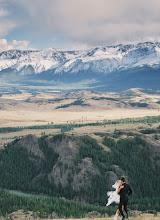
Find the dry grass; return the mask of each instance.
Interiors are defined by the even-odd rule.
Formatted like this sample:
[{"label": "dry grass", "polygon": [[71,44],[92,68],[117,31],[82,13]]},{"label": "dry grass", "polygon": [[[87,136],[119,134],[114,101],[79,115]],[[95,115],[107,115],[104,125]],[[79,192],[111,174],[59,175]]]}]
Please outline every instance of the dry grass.
[{"label": "dry grass", "polygon": [[[111,120],[123,118],[131,118],[149,116],[155,116],[160,115],[160,111],[159,106],[156,102],[160,99],[160,95],[152,95],[143,93],[137,89],[131,89],[138,95],[124,101],[113,101],[105,99],[107,98],[111,98],[115,99],[122,98],[117,92],[116,94],[110,93],[102,93],[98,94],[85,91],[75,92],[67,94],[52,94],[40,93],[35,96],[31,94],[27,93],[8,95],[6,94],[0,97],[0,127],[17,126],[24,126],[46,124],[52,122],[56,124],[63,124],[69,122],[74,123],[84,123],[100,121],[107,119]],[[147,108],[141,108],[131,107],[129,103],[130,101],[137,102],[141,100],[146,100],[150,106]],[[62,108],[56,109],[56,107],[67,104],[68,104],[80,99],[83,100],[85,104],[90,104],[90,106],[80,106],[73,105],[66,108]],[[99,100],[94,99],[96,96]],[[104,99],[100,99],[103,97]]]},{"label": "dry grass", "polygon": [[[27,219],[25,220],[30,219],[34,219],[34,217],[32,215],[33,213],[29,211],[28,214],[25,214],[23,210],[19,210],[19,211],[14,212],[9,215],[12,219],[20,219],[22,220]],[[157,216],[155,216],[152,214],[143,214],[138,217],[129,217],[129,220],[159,220],[160,218],[160,214],[159,212]],[[93,218],[91,219],[98,220],[113,220],[113,216],[109,218],[105,217],[106,218]],[[79,220],[81,219],[66,218],[60,219],[60,218],[58,219],[54,219],[57,220]],[[83,218],[80,220],[88,220],[92,218],[90,218]],[[43,220],[45,219],[35,218],[38,220]],[[122,219],[119,217],[118,217],[118,220]]]},{"label": "dry grass", "polygon": [[[22,220],[27,219],[25,220],[30,219],[34,219],[33,214],[33,212],[32,211],[24,212],[24,210],[20,210],[13,212],[11,214],[10,213],[7,219],[20,219]],[[159,220],[160,218],[160,213],[158,213],[157,216],[155,216],[152,214],[142,214],[137,217],[129,217],[130,220]],[[100,218],[93,218],[91,219],[98,220],[113,220],[113,218],[114,216],[110,217]],[[67,218],[63,218],[61,219],[59,218],[54,220],[81,220],[79,219]],[[88,220],[92,218],[90,218],[80,218],[83,220]],[[35,219],[39,220],[43,220],[45,219],[37,218]],[[118,220],[122,219],[121,218],[119,215]],[[49,219],[48,217],[47,219]]]},{"label": "dry grass", "polygon": [[40,109],[26,109],[22,108],[24,109],[11,110],[13,109],[4,110],[0,110],[0,127],[8,127],[27,126],[34,125],[47,124],[51,122],[54,122],[54,124],[63,124],[68,122],[75,123],[85,123],[101,121],[105,120],[111,120],[125,118],[132,118],[148,116],[156,116],[160,115],[160,111],[157,109],[121,109],[99,110],[93,111],[95,110],[77,111],[58,110]]},{"label": "dry grass", "polygon": [[[152,214],[142,214],[141,216],[137,217],[129,217],[129,220],[160,220],[160,214],[159,214],[156,216],[155,216]],[[109,218],[94,218],[94,220],[113,220],[113,216]],[[81,220],[79,219],[66,219],[69,220]],[[89,218],[82,218],[85,220],[89,220]],[[65,220],[63,219],[54,219],[57,220]],[[120,217],[119,216],[118,220],[122,219]]]},{"label": "dry grass", "polygon": [[72,133],[81,135],[86,134],[90,134],[100,132],[104,133],[109,132],[113,133],[115,129],[119,130],[132,131],[136,130],[142,128],[140,129],[144,129],[157,128],[160,124],[160,123],[156,123],[152,125],[152,127],[149,126],[149,125],[142,123],[136,123],[132,124],[113,124],[97,126],[88,126],[77,128],[75,128],[68,133]]},{"label": "dry grass", "polygon": [[[45,125],[52,122],[55,124],[80,123],[101,122],[105,120],[112,120],[124,118],[134,118],[148,116],[156,116],[160,115],[160,111],[157,104],[155,109],[155,103],[148,108],[132,108],[127,104],[125,107],[124,102],[116,104],[117,102],[104,99],[97,100],[93,100],[94,97],[100,98],[102,97],[107,98],[113,98],[117,99],[119,96],[119,94],[106,93],[102,93],[98,94],[85,91],[81,91],[79,92],[75,92],[68,94],[52,94],[40,93],[35,96],[31,94],[27,93],[8,95],[6,94],[0,97],[0,127],[21,127],[39,125]],[[96,132],[112,132],[116,129],[124,129],[129,130],[136,129],[139,127],[146,127],[146,125],[137,123],[138,124],[121,124],[117,125],[95,126],[89,126],[78,128],[76,128],[68,133],[85,134],[92,134]],[[5,134],[0,134],[1,144],[7,143],[8,139],[12,139],[16,136],[23,136],[32,133],[38,135],[45,132],[47,134],[58,132],[61,131],[54,129],[50,130],[46,130],[24,130],[23,131]],[[147,99],[153,102],[154,101],[160,100],[160,95],[150,95],[142,93],[138,89],[134,89],[138,96],[133,97],[131,101],[136,101],[144,99]],[[90,106],[72,106],[65,108],[56,109],[56,107],[66,104],[71,103],[78,99],[82,99],[86,104],[90,104]],[[102,144],[100,141],[99,139],[99,143]]]},{"label": "dry grass", "polygon": [[0,133],[0,139],[5,138],[12,138],[12,137],[14,138],[16,136],[23,136],[33,133],[31,134],[36,135],[38,136],[42,134],[46,134],[59,133],[60,131],[60,129],[28,129],[24,130],[15,132],[7,133]]},{"label": "dry grass", "polygon": [[51,134],[55,134],[60,132],[60,129],[36,129],[38,130],[34,129],[28,129],[24,130],[15,132],[7,133],[0,133],[0,146],[4,146],[3,145],[8,143],[12,141],[17,137],[20,137],[31,134],[38,136],[41,136],[43,134],[47,134],[45,135]]}]

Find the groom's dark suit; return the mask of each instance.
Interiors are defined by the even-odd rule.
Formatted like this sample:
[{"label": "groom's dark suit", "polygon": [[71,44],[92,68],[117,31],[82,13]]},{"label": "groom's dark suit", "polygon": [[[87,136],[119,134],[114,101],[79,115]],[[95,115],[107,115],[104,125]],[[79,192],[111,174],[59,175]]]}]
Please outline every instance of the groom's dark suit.
[{"label": "groom's dark suit", "polygon": [[128,195],[129,197],[132,193],[132,190],[129,184],[124,183],[124,184],[121,185],[125,187],[121,189],[119,193],[120,197],[119,210],[122,215],[123,217],[124,215],[122,209],[123,204],[124,205],[124,209],[128,216],[127,205],[128,199]]}]

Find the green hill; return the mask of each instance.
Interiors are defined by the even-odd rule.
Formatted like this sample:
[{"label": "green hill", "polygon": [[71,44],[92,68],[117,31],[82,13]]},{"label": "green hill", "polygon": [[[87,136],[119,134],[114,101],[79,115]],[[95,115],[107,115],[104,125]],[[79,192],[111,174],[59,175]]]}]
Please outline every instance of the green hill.
[{"label": "green hill", "polygon": [[[7,145],[4,149],[0,150],[0,188],[19,190],[25,192],[41,194],[57,197],[63,197],[80,202],[103,206],[105,206],[107,199],[106,192],[111,189],[112,184],[122,175],[126,176],[133,189],[133,195],[130,201],[131,208],[137,208],[142,210],[149,209],[153,209],[160,210],[159,206],[160,202],[159,196],[160,192],[159,184],[160,180],[160,148],[155,142],[148,138],[148,134],[136,133],[119,132],[112,134],[101,133],[97,134],[103,139],[103,145],[100,145],[97,140],[92,138],[88,135],[81,136],[64,134],[45,136],[38,138],[33,135],[29,135],[22,138],[18,139]],[[159,128],[155,129],[158,135]],[[105,146],[110,150],[106,151]]]}]

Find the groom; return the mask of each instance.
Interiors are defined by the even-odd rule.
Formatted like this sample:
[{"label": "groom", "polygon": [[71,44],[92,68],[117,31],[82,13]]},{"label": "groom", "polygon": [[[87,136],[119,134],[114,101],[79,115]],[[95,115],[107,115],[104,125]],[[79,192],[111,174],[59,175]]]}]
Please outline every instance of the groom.
[{"label": "groom", "polygon": [[128,209],[127,211],[128,196],[130,196],[132,194],[132,190],[129,184],[126,184],[124,176],[123,178],[122,176],[121,181],[122,185],[119,188],[117,192],[120,196],[119,210],[122,216],[122,220],[126,219],[125,218],[125,216],[123,212],[122,207],[122,205],[126,213],[128,219]]}]

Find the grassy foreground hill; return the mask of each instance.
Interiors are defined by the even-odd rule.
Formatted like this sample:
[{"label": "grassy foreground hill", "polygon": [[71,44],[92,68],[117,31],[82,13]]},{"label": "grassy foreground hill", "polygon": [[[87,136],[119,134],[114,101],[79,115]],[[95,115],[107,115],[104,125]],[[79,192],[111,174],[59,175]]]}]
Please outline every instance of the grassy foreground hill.
[{"label": "grassy foreground hill", "polygon": [[[19,190],[26,192],[46,195],[54,197],[62,197],[84,203],[97,205],[104,207],[107,201],[106,192],[111,189],[112,184],[122,175],[126,176],[133,189],[133,195],[130,201],[130,208],[132,209],[160,211],[160,189],[159,187],[160,177],[159,173],[160,169],[160,150],[158,142],[160,130],[159,127],[151,131],[137,131],[136,133],[115,131],[114,133],[97,133],[93,136],[87,135],[71,135],[67,134],[49,135],[45,135],[38,138],[34,135],[28,135],[20,139],[15,140],[0,150],[0,188]],[[96,137],[100,137],[103,144],[99,144]],[[19,203],[23,204],[23,200]],[[79,215],[73,217],[81,217]],[[56,213],[59,211],[56,209]],[[110,211],[110,209],[105,211]]]}]

